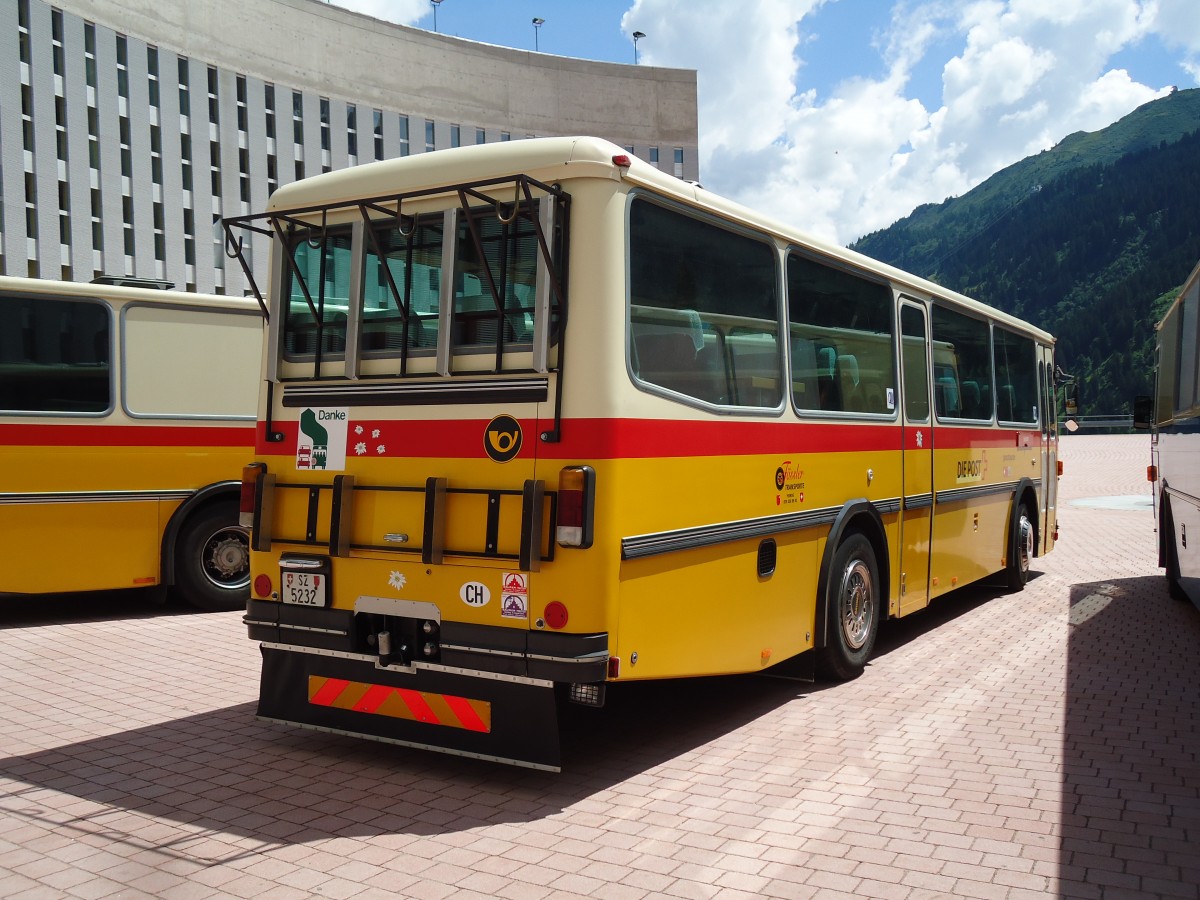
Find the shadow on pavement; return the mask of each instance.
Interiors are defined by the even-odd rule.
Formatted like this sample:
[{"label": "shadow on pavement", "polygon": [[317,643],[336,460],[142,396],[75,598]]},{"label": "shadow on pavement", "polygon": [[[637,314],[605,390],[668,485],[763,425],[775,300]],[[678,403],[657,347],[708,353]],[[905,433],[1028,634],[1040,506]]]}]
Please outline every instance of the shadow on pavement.
[{"label": "shadow on pavement", "polygon": [[1059,858],[1064,894],[1071,896],[1102,896],[1116,891],[1124,896],[1199,896],[1200,879],[1200,613],[1190,605],[1170,599],[1162,575],[1072,585],[1070,597],[1066,711],[1063,763],[1062,817],[1063,833]]},{"label": "shadow on pavement", "polygon": [[812,686],[767,679],[730,677],[619,686],[604,709],[569,708],[560,716],[565,771],[552,774],[258,722],[251,702],[51,749],[0,759],[0,779],[11,779],[0,799],[1,813],[65,833],[104,834],[111,840],[139,845],[148,819],[188,836],[144,846],[158,853],[224,864],[256,851],[244,848],[308,843],[337,837],[426,836],[459,832],[489,824],[527,822],[552,816],[595,794],[712,741],[792,701]]},{"label": "shadow on pavement", "polygon": [[[166,823],[176,837],[147,844],[145,850],[223,864],[267,847],[322,841],[335,837],[422,836],[457,833],[485,825],[528,822],[549,817],[619,784],[627,791],[650,790],[643,773],[688,754],[705,752],[705,746],[826,686],[752,676],[730,676],[610,685],[604,709],[567,706],[559,713],[564,772],[552,774],[258,722],[253,703],[245,703],[47,750],[0,759],[0,775],[17,783],[0,802],[0,812],[82,834],[105,833],[109,838],[137,844],[145,838],[112,822],[136,813],[138,828],[145,828],[147,818]],[[889,653],[1003,593],[985,585],[966,588],[913,617],[886,625],[877,652]],[[162,614],[158,608],[134,608],[132,600],[108,611],[114,617]],[[55,621],[86,613],[59,611],[30,622]],[[84,803],[63,802],[63,793]]]}]

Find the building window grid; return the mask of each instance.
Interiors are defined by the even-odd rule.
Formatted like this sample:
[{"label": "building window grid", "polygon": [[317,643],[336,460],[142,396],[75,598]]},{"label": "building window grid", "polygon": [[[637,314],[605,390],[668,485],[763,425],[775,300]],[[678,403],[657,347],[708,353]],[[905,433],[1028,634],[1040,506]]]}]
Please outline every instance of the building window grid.
[{"label": "building window grid", "polygon": [[303,95],[298,91],[292,91],[293,146],[293,154],[295,162],[294,171],[295,180],[301,180],[305,174],[303,119]]},{"label": "building window grid", "polygon": [[321,169],[322,173],[331,171],[331,128],[330,124],[331,112],[331,106],[329,98],[319,98],[319,113],[321,161]]},{"label": "building window grid", "polygon": [[20,60],[22,64],[21,73],[21,111],[24,159],[25,188],[24,192],[28,266],[31,277],[37,270],[37,235],[36,182],[32,175],[35,144],[32,102],[29,21],[29,0],[18,0],[18,27]]},{"label": "building window grid", "polygon": [[275,89],[273,84],[265,84],[264,89],[265,129],[268,140],[267,169],[267,191],[269,196],[278,188],[278,171],[276,145],[276,126]]},{"label": "building window grid", "polygon": [[[134,215],[131,191],[133,172],[129,111],[128,37],[118,33],[116,43],[120,146],[124,250],[128,258],[134,255]],[[84,22],[84,65],[88,97],[89,165],[95,185],[100,183],[99,129],[95,95],[97,88],[96,25]],[[65,58],[63,12],[52,8],[52,60],[56,83],[56,135],[58,159],[67,163],[66,116],[61,86]],[[32,114],[28,91],[30,58],[29,0],[18,0],[19,52],[22,64],[22,119],[27,159],[35,153]],[[153,207],[155,259],[165,263],[165,250],[161,134],[159,125],[151,125],[151,174],[159,193]],[[186,202],[190,205],[192,157],[187,125],[191,113],[187,57],[178,58],[181,126],[181,168]],[[215,133],[209,148],[215,209],[220,203],[220,148],[216,126],[220,125],[218,68],[208,66],[209,121]],[[293,90],[293,124],[297,179],[304,177],[302,94]],[[147,46],[148,103],[155,112],[161,107],[158,48]],[[91,188],[92,249],[98,256],[104,248],[100,189]],[[320,133],[324,162],[322,171],[330,171],[330,100],[320,97]],[[66,182],[59,181],[60,241],[69,248],[70,224],[69,188]],[[36,180],[26,178],[26,218],[31,245],[36,247]],[[247,77],[237,76],[237,122],[240,135],[248,133]],[[357,107],[347,104],[347,129],[349,164],[357,164]],[[374,159],[384,159],[383,110],[371,111]],[[185,261],[192,267],[195,263],[194,212],[185,207]],[[276,129],[274,85],[265,85],[266,133],[274,141]],[[245,148],[239,154],[241,200],[249,203],[249,158]],[[410,155],[409,117],[399,116],[400,157]],[[278,188],[277,157],[271,152],[267,159],[268,192]],[[425,151],[436,150],[435,120],[425,119]],[[673,151],[674,175],[683,176],[684,151],[677,146]],[[461,126],[453,123],[450,130],[450,146],[461,147]],[[486,143],[486,128],[476,127],[475,143]],[[659,147],[649,147],[650,163],[659,165]],[[511,132],[501,131],[499,141],[511,141]]]}]

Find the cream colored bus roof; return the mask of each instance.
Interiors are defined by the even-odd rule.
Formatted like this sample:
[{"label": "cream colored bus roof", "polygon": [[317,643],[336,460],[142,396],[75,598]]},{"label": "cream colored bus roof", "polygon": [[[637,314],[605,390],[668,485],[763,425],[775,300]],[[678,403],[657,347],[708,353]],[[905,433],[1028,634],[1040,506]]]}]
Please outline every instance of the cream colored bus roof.
[{"label": "cream colored bus roof", "polygon": [[[610,142],[592,137],[549,137],[468,146],[376,162],[315,176],[280,187],[269,200],[270,213],[339,204],[521,174],[548,183],[568,178],[595,177],[631,183],[762,232],[889,281],[899,290],[921,297],[937,297],[1032,335],[1049,344],[1055,341],[1049,333],[1015,317],[929,281],[850,250],[823,241],[787,224],[773,220],[694,184],[668,175]],[[631,164],[623,171],[613,163],[614,156],[626,156]]]}]

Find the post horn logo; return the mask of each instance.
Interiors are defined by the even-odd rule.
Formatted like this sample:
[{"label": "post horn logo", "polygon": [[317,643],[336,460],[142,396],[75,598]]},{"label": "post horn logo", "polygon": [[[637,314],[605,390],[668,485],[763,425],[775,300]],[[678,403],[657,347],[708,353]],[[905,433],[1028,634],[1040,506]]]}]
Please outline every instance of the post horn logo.
[{"label": "post horn logo", "polygon": [[492,460],[502,463],[509,461],[517,455],[522,445],[522,433],[520,425],[515,418],[507,415],[500,415],[491,420],[485,431],[483,443],[485,451]]}]

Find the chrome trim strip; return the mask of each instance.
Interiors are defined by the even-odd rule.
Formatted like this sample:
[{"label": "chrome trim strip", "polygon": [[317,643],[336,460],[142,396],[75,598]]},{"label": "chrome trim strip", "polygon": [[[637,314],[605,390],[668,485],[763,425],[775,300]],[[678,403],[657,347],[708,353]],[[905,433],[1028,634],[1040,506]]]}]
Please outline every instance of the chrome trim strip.
[{"label": "chrome trim strip", "polygon": [[601,661],[606,661],[609,655],[607,651],[600,653],[591,654],[581,657],[563,657],[535,654],[527,654],[527,659],[558,663],[581,664],[591,664]]},{"label": "chrome trim strip", "polygon": [[929,508],[933,506],[933,493],[929,492],[903,497],[903,509],[910,510]]},{"label": "chrome trim strip", "polygon": [[560,767],[541,764],[510,758],[449,748],[442,746],[409,741],[292,721],[284,719],[262,716],[256,716],[257,721],[295,727],[316,732],[341,735],[395,745],[437,752],[450,755],[513,765],[520,767],[556,773],[561,771]]},{"label": "chrome trim strip", "polygon": [[1196,506],[1200,506],[1200,499],[1188,493],[1172,487],[1168,485],[1164,489],[1164,493],[1179,498]]},{"label": "chrome trim strip", "polygon": [[517,651],[508,651],[440,642],[439,646],[441,649],[450,650],[494,656],[518,658],[525,658],[527,654]]},{"label": "chrome trim strip", "polygon": [[970,499],[1001,494],[1012,494],[1018,486],[1018,481],[979,485],[967,487],[935,491],[936,503],[962,502]]},{"label": "chrome trim strip", "polygon": [[449,666],[433,663],[415,662],[408,667],[394,665],[384,666],[378,665],[378,656],[373,654],[364,654],[264,641],[259,643],[262,648],[370,663],[380,670],[413,674],[423,670],[480,679],[522,684],[540,687],[553,687],[554,681]]},{"label": "chrome trim strip", "polygon": [[544,376],[525,378],[469,378],[465,376],[457,376],[449,382],[445,379],[414,381],[392,384],[379,384],[368,382],[340,385],[316,384],[285,384],[284,397],[303,397],[309,395],[333,395],[353,399],[356,395],[375,394],[402,396],[418,396],[445,392],[451,389],[455,392],[472,393],[494,392],[498,390],[518,392],[541,393],[548,391],[549,383],[548,377]]},{"label": "chrome trim strip", "polygon": [[762,517],[627,537],[621,539],[622,559],[638,559],[665,553],[708,546],[749,538],[764,536],[815,527],[833,525],[841,506]]},{"label": "chrome trim strip", "polygon": [[417,667],[426,670],[455,675],[542,687],[552,687],[555,683],[550,680],[519,676],[446,666],[435,663],[419,663]]},{"label": "chrome trim strip", "polygon": [[24,493],[0,493],[0,505],[56,503],[122,502],[159,500],[185,500],[196,493],[191,489],[168,489],[164,490],[96,491]]},{"label": "chrome trim strip", "polygon": [[885,515],[898,513],[901,508],[902,502],[901,498],[891,498],[878,501],[872,504],[876,510],[880,515]]},{"label": "chrome trim strip", "polygon": [[[280,622],[277,626],[281,629],[286,629],[335,635],[344,637],[350,635],[348,630],[333,629],[284,623]],[[274,624],[272,623],[262,623],[265,624]]]}]

